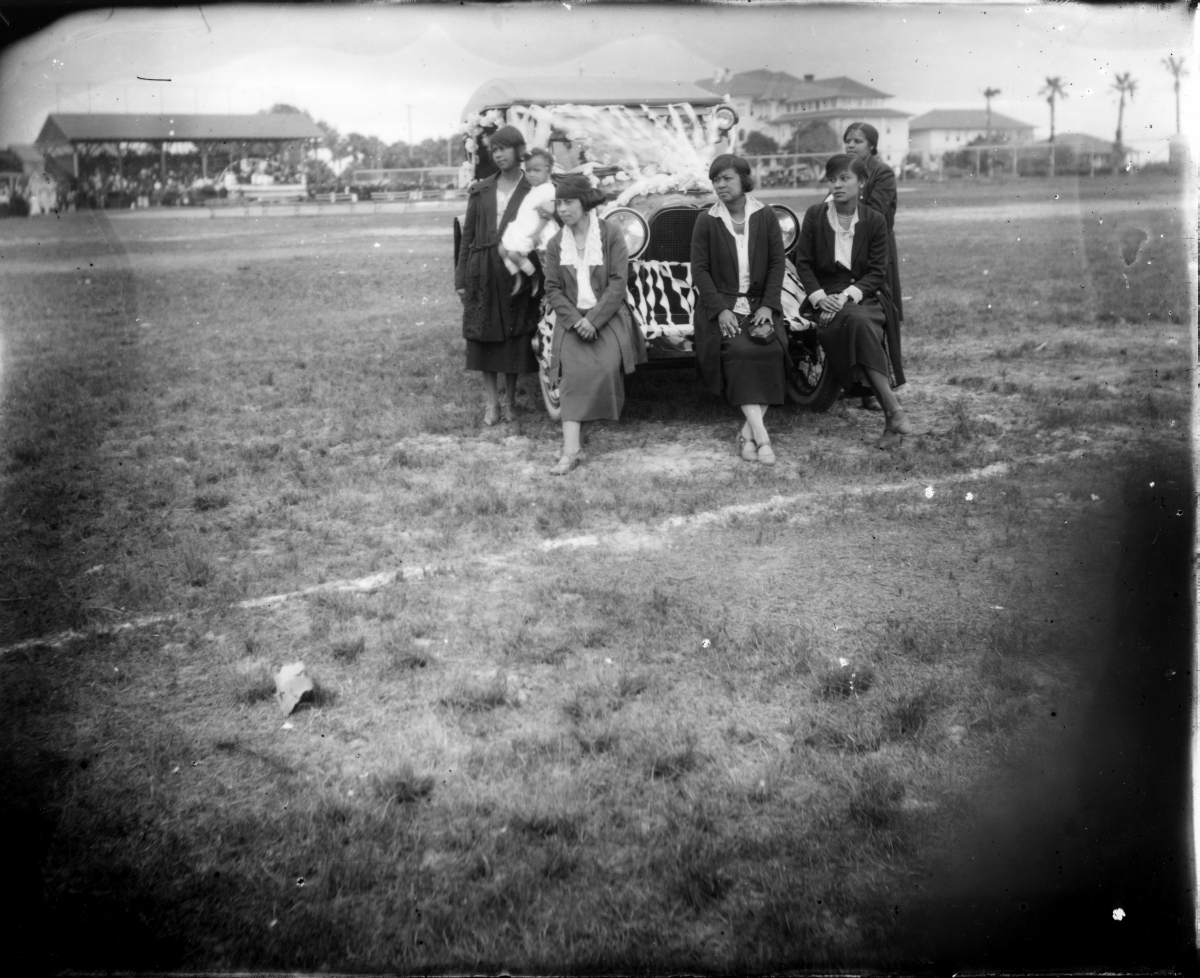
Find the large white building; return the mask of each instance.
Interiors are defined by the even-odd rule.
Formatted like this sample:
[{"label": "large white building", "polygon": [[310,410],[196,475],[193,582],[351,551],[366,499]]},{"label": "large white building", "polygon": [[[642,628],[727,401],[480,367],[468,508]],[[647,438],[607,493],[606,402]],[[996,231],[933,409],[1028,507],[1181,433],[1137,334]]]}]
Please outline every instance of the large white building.
[{"label": "large white building", "polygon": [[[973,141],[989,135],[987,111],[981,109],[935,109],[908,121],[909,151],[921,154],[923,165],[935,169],[939,167],[944,153],[961,150]],[[989,141],[1011,143],[1027,143],[1032,141],[1034,127],[996,112],[991,112]]]},{"label": "large white building", "polygon": [[698,85],[718,94],[727,95],[739,115],[742,134],[759,131],[783,144],[797,131],[816,123],[827,125],[839,141],[846,127],[854,121],[872,124],[879,132],[878,154],[889,166],[898,167],[907,153],[909,144],[908,115],[884,104],[893,97],[845,76],[816,80],[812,74],[799,78],[787,73],[761,69],[737,74],[726,73],[718,78],[698,81]]}]

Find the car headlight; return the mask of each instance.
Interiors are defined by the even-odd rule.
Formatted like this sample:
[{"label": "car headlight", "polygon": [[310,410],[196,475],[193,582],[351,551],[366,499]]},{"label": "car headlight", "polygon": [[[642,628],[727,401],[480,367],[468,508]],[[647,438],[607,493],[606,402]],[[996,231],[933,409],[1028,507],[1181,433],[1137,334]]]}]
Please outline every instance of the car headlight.
[{"label": "car headlight", "polygon": [[721,132],[725,132],[731,129],[737,124],[739,117],[735,110],[728,106],[720,106],[713,111],[713,119],[717,127]]},{"label": "car headlight", "polygon": [[644,251],[648,243],[649,235],[649,228],[643,217],[636,211],[626,208],[618,208],[606,214],[604,219],[616,225],[623,235],[627,246],[628,254],[630,259],[635,259]]},{"label": "car headlight", "polygon": [[800,228],[800,223],[795,213],[788,207],[778,204],[773,204],[772,208],[780,224],[783,236],[785,252],[791,249],[797,240]]}]

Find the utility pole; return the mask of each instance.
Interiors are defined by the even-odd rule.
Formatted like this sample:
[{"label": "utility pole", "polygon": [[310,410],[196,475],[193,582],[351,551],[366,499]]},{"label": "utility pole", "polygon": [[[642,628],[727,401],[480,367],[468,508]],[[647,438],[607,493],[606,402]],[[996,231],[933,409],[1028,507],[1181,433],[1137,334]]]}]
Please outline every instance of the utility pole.
[{"label": "utility pole", "polygon": [[90,80],[87,84],[87,111],[90,115],[92,110],[91,95],[91,85]]},{"label": "utility pole", "polygon": [[[983,93],[986,101],[986,134],[985,141],[989,146],[993,143],[992,128],[992,117],[991,102],[992,98],[1000,94],[1000,90],[992,87],[987,87]],[[992,155],[989,150],[988,167],[988,175],[991,176],[992,172]]]},{"label": "utility pole", "polygon": [[412,104],[407,104],[408,124],[408,161],[410,168],[412,165],[413,132],[412,127]]},{"label": "utility pole", "polygon": [[1174,88],[1176,107],[1176,135],[1180,134],[1181,130],[1180,115],[1180,77],[1189,74],[1183,70],[1184,59],[1180,58],[1178,62],[1177,63],[1173,56],[1163,60],[1163,64],[1171,71],[1174,77]]}]

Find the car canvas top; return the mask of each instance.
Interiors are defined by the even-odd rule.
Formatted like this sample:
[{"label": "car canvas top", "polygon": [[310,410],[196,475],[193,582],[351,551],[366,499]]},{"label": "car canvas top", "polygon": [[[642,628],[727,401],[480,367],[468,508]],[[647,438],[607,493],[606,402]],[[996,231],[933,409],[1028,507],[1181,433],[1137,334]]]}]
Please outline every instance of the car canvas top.
[{"label": "car canvas top", "polygon": [[563,77],[533,77],[529,78],[499,78],[486,81],[469,99],[462,113],[464,119],[473,114],[514,105],[544,105],[569,104],[602,106],[607,105],[662,105],[686,103],[698,108],[725,104],[724,98],[689,82]]}]

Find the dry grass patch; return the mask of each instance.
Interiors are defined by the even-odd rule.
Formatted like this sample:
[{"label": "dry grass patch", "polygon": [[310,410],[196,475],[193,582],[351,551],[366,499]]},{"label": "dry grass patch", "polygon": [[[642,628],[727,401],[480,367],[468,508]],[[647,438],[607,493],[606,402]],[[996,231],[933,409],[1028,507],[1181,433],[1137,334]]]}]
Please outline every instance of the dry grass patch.
[{"label": "dry grass patch", "polygon": [[[625,419],[593,431],[587,464],[565,481],[547,477],[561,432],[540,413],[537,388],[523,380],[515,430],[481,430],[478,381],[463,372],[448,239],[382,235],[394,219],[311,220],[176,231],[196,246],[127,240],[131,264],[86,286],[69,274],[6,275],[0,310],[11,325],[0,547],[9,556],[0,621],[17,639],[148,610],[179,612],[177,625],[0,660],[4,803],[54,815],[43,890],[61,928],[61,969],[453,971],[766,971],[870,965],[893,934],[892,890],[915,872],[998,757],[1019,750],[1081,675],[1063,650],[1103,629],[1105,587],[1124,445],[1184,451],[1189,339],[1165,313],[1128,329],[1112,294],[1080,300],[1079,277],[1114,255],[1050,216],[1021,219],[1026,248],[1005,247],[985,214],[943,227],[914,220],[901,243],[913,296],[905,339],[912,377],[903,395],[921,433],[896,455],[870,448],[882,422],[845,401],[821,417],[781,408],[767,417],[782,463],[771,471],[733,457],[734,414],[685,372],[630,377]],[[445,565],[450,573],[364,595],[324,592],[270,609],[234,610],[238,596],[275,594],[397,566]],[[318,694],[281,729],[272,671],[300,658],[314,671]],[[97,248],[65,218],[40,245],[13,225],[15,250]],[[666,520],[781,497],[763,512],[665,528]],[[1148,250],[1135,267],[1173,306],[1179,288],[1154,277],[1161,258]],[[964,289],[983,269],[1023,289]],[[594,537],[594,546],[542,548],[563,537]],[[305,235],[323,242],[319,257],[294,243]],[[966,476],[999,461],[1008,475]]]}]

